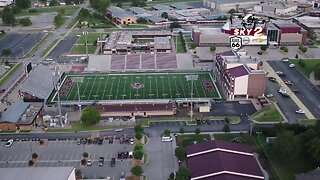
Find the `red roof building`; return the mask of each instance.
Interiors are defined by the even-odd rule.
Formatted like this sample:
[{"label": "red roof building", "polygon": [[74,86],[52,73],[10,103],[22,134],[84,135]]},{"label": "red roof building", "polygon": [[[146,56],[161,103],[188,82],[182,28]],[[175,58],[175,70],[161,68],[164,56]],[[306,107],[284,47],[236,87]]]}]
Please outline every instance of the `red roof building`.
[{"label": "red roof building", "polygon": [[256,158],[254,156],[254,148],[251,146],[235,143],[228,142],[224,141],[215,140],[213,141],[209,141],[202,143],[197,144],[187,147],[187,163],[188,167],[191,171],[192,176],[190,180],[249,180],[264,179],[264,176]]}]

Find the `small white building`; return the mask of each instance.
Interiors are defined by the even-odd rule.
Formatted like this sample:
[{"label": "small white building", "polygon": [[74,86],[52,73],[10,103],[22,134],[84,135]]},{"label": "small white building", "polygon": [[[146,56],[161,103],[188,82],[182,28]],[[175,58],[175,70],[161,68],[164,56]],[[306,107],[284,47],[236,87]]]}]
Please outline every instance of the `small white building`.
[{"label": "small white building", "polygon": [[289,4],[286,2],[279,2],[274,3],[272,2],[268,2],[266,3],[260,3],[259,5],[255,5],[253,9],[254,9],[255,12],[264,12],[281,15],[287,14],[297,10],[298,8],[299,7],[295,4]]},{"label": "small white building", "polygon": [[13,2],[13,0],[0,0],[0,7],[5,7],[11,5]]}]

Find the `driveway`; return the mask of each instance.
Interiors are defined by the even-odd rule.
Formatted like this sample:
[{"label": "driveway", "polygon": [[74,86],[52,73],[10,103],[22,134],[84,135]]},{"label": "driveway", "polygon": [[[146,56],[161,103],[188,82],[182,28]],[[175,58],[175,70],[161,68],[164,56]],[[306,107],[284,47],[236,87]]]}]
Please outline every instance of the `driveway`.
[{"label": "driveway", "polygon": [[316,118],[320,118],[320,91],[302,74],[295,68],[290,68],[288,67],[288,63],[284,63],[280,61],[268,61],[268,62],[272,68],[276,71],[280,71],[284,72],[285,76],[281,79],[286,80],[293,82],[293,85],[289,87],[291,88],[289,89],[295,89],[299,90],[299,93],[295,93],[295,94],[300,100],[309,110]]}]

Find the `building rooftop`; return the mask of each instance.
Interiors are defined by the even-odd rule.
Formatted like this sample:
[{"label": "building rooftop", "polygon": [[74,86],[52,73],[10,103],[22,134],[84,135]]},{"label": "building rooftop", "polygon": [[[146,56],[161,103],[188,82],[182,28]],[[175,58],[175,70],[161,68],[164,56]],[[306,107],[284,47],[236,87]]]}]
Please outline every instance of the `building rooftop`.
[{"label": "building rooftop", "polygon": [[22,102],[20,103],[16,103],[8,107],[8,109],[2,113],[2,118],[1,116],[0,122],[6,122],[17,123],[20,119],[22,115],[23,115],[30,105],[29,103]]},{"label": "building rooftop", "polygon": [[112,15],[113,16],[121,19],[124,18],[133,16],[133,14],[132,13],[116,6],[111,6],[107,8],[109,9],[108,10]]},{"label": "building rooftop", "polygon": [[254,2],[252,3],[256,2],[257,4],[261,1],[259,0],[211,0],[219,4],[234,4],[248,2]]},{"label": "building rooftop", "polygon": [[310,28],[320,28],[320,17],[307,16],[304,16],[295,18],[300,23]]},{"label": "building rooftop", "polygon": [[298,5],[290,4],[289,4],[286,2],[278,2],[274,3],[266,2],[267,3],[262,3],[258,6],[266,7],[270,7],[278,9],[284,9],[291,8]]},{"label": "building rooftop", "polygon": [[171,10],[172,8],[168,6],[160,4],[157,4],[151,7],[157,10],[165,10],[163,11],[167,10]]},{"label": "building rooftop", "polygon": [[[192,178],[215,179],[237,180],[252,179],[263,179],[264,177],[255,157],[253,155],[253,147],[246,145],[241,144],[215,140],[213,141],[209,141],[188,146],[187,149],[187,160],[188,168],[191,170]],[[246,162],[244,167],[243,162]]]},{"label": "building rooftop", "polygon": [[42,64],[39,64],[33,71],[29,73],[29,75],[21,87],[21,91],[26,92],[29,94],[33,95],[41,99],[47,99],[53,90],[55,81],[50,69],[50,68]]},{"label": "building rooftop", "polygon": [[192,9],[193,7],[186,4],[185,3],[177,2],[178,3],[174,3],[170,5],[172,7],[176,9],[181,10]]},{"label": "building rooftop", "polygon": [[68,180],[69,177],[74,169],[74,167],[34,167],[30,168],[26,167],[23,167],[19,168],[0,168],[1,179],[8,180],[20,180],[28,178],[26,179],[39,180]]},{"label": "building rooftop", "polygon": [[244,66],[246,65],[240,65],[232,68],[230,68],[225,71],[230,74],[231,77],[242,77],[240,76],[248,75],[249,74],[249,70]]},{"label": "building rooftop", "polygon": [[294,23],[280,22],[275,22],[274,25],[275,25],[279,28],[300,28],[300,26]]},{"label": "building rooftop", "polygon": [[144,9],[145,8],[137,7],[130,7],[128,10],[133,12],[135,14],[142,14],[147,13],[149,12]]},{"label": "building rooftop", "polygon": [[167,20],[161,17],[157,16],[149,16],[145,18],[147,19],[153,23],[158,23],[167,21]]}]

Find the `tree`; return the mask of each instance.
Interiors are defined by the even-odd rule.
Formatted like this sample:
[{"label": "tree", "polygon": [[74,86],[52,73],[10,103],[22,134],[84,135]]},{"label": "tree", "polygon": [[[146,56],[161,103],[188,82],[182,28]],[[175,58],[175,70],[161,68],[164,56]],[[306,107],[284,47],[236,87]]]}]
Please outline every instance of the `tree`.
[{"label": "tree", "polygon": [[228,124],[225,124],[223,128],[223,131],[226,133],[230,132],[230,128]]},{"label": "tree", "polygon": [[26,9],[31,7],[31,1],[29,0],[15,0],[15,6],[16,6],[22,9]]},{"label": "tree", "polygon": [[237,12],[235,9],[231,9],[227,12],[230,14],[233,14]]},{"label": "tree", "polygon": [[175,21],[171,23],[170,26],[171,29],[177,28],[181,28],[181,26],[179,22]]},{"label": "tree", "polygon": [[143,151],[143,145],[139,143],[135,145],[134,150],[135,151],[139,151],[139,150]]},{"label": "tree", "polygon": [[266,45],[262,45],[261,47],[260,45],[260,49],[263,51],[266,51],[268,47]]},{"label": "tree", "polygon": [[3,9],[2,13],[1,18],[2,16],[2,21],[4,25],[15,25],[15,16],[11,10],[10,7],[7,6]]},{"label": "tree", "polygon": [[183,127],[180,127],[179,132],[182,134],[184,134],[185,131]]},{"label": "tree", "polygon": [[[320,77],[320,64],[319,64],[315,66],[314,71],[316,78],[319,79]],[[319,132],[319,129],[318,130]]]},{"label": "tree", "polygon": [[11,49],[3,49],[1,53],[1,56],[3,56],[7,57],[11,55]]},{"label": "tree", "polygon": [[147,24],[149,22],[144,18],[141,17],[137,19],[137,23],[142,24]]},{"label": "tree", "polygon": [[178,159],[180,161],[184,161],[186,158],[186,151],[184,147],[180,146],[176,148],[175,151],[175,155]]},{"label": "tree", "polygon": [[305,53],[309,50],[307,49],[309,48],[305,47],[300,50],[304,53]]},{"label": "tree", "polygon": [[37,153],[33,153],[32,156],[33,160],[34,159],[38,158],[38,154]]},{"label": "tree", "polygon": [[180,167],[179,170],[176,175],[176,180],[185,180],[190,178],[191,174],[191,172],[189,171],[190,170],[184,167]]},{"label": "tree", "polygon": [[115,6],[122,8],[122,6],[123,8],[122,3],[117,3],[117,5]]},{"label": "tree", "polygon": [[134,159],[141,160],[142,160],[144,153],[142,150],[136,150],[138,151],[133,151],[133,155]]},{"label": "tree", "polygon": [[141,176],[143,173],[143,168],[142,170],[141,166],[135,166],[133,167],[132,167],[130,171],[131,171],[131,173],[135,176]]},{"label": "tree", "polygon": [[28,163],[29,166],[33,166],[34,164],[35,163],[31,160],[29,160]]},{"label": "tree", "polygon": [[161,15],[162,18],[166,19],[170,18],[169,17],[167,12],[163,12]]},{"label": "tree", "polygon": [[142,7],[146,6],[145,0],[131,0],[131,6],[134,7]]},{"label": "tree", "polygon": [[143,133],[143,127],[140,125],[136,125],[134,128],[136,133],[141,132],[139,133]]},{"label": "tree", "polygon": [[56,0],[51,0],[49,4],[49,6],[58,6],[59,4],[60,3]]},{"label": "tree", "polygon": [[297,53],[295,56],[295,57],[297,60],[299,56],[298,55]]},{"label": "tree", "polygon": [[64,22],[64,19],[60,13],[58,14],[54,17],[54,23],[56,27],[60,27]]},{"label": "tree", "polygon": [[87,140],[88,144],[92,144],[93,142],[94,141],[90,138]]},{"label": "tree", "polygon": [[82,159],[81,161],[81,165],[85,166],[87,164],[87,160],[86,159]]},{"label": "tree", "polygon": [[197,47],[195,43],[192,43],[190,47],[192,48],[190,49],[195,49]]},{"label": "tree", "polygon": [[[11,10],[13,14],[17,14],[21,12],[21,8],[17,6],[13,6],[12,5]],[[29,12],[29,11],[28,10],[28,12]]]},{"label": "tree", "polygon": [[98,111],[95,107],[86,107],[83,112],[81,116],[81,120],[84,125],[93,125],[99,122],[101,117],[100,118],[100,113]]},{"label": "tree", "polygon": [[41,3],[46,4],[47,0],[40,0]]},{"label": "tree", "polygon": [[89,18],[90,20],[91,16],[90,11],[87,9],[83,8],[79,11],[78,16],[78,17],[81,21],[82,20]]},{"label": "tree", "polygon": [[288,52],[288,48],[287,47],[283,50],[286,54]]},{"label": "tree", "polygon": [[171,132],[170,130],[164,130],[164,134],[163,132],[164,136],[170,136]]},{"label": "tree", "polygon": [[211,52],[215,52],[216,51],[216,47],[215,46],[211,46],[210,49]]},{"label": "tree", "polygon": [[89,157],[89,155],[86,151],[85,153],[84,151],[83,156],[85,158]]},{"label": "tree", "polygon": [[76,169],[75,172],[76,179],[82,179],[82,173],[80,169]]},{"label": "tree", "polygon": [[92,0],[91,3],[91,7],[101,14],[104,14],[107,8],[110,4],[110,0]]},{"label": "tree", "polygon": [[21,18],[23,19],[19,19],[19,24],[20,24],[24,26],[28,26],[32,25],[32,23],[30,19],[28,18]]},{"label": "tree", "polygon": [[200,128],[196,128],[195,131],[196,136],[197,135],[201,133],[201,132]]},{"label": "tree", "polygon": [[139,132],[135,134],[135,138],[138,140],[140,140],[142,137],[143,136],[141,132]]}]

